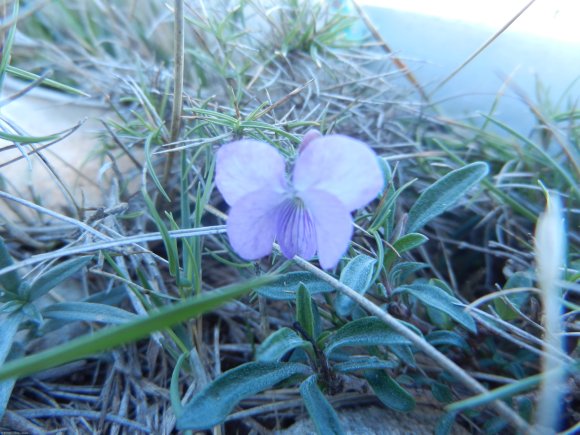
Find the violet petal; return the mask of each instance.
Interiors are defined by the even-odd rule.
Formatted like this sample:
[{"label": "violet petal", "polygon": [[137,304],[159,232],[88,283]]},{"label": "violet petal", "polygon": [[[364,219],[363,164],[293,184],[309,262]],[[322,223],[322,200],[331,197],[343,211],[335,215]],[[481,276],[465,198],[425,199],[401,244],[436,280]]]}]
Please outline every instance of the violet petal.
[{"label": "violet petal", "polygon": [[253,140],[240,140],[223,145],[217,152],[216,163],[216,185],[227,203],[232,206],[243,197],[248,194],[265,188],[282,193],[286,189],[285,172],[285,161],[281,154],[272,146],[266,143]]},{"label": "violet petal", "polygon": [[296,198],[289,198],[280,204],[277,213],[277,233],[276,238],[285,257],[290,259],[296,255],[306,259],[310,259],[314,256],[317,247],[316,240],[316,232],[314,224],[309,212],[302,201]]},{"label": "violet petal", "polygon": [[351,211],[366,205],[376,197],[384,187],[384,178],[378,163],[377,157],[373,150],[362,142],[346,136],[338,135],[329,135],[312,140],[298,157],[294,168],[293,181],[294,186],[299,193],[314,189],[325,191],[341,201],[349,211]]},{"label": "violet petal", "polygon": [[246,194],[234,204],[230,211],[227,223],[227,231],[230,243],[235,252],[245,260],[256,260],[271,253],[277,227],[277,210],[285,197],[278,192],[265,189]]},{"label": "violet petal", "polygon": [[316,232],[318,256],[320,264],[323,269],[330,269],[335,267],[347,250],[353,233],[353,222],[349,211],[341,201],[332,195],[324,191],[316,190],[310,190],[301,194],[301,196],[314,223]]}]

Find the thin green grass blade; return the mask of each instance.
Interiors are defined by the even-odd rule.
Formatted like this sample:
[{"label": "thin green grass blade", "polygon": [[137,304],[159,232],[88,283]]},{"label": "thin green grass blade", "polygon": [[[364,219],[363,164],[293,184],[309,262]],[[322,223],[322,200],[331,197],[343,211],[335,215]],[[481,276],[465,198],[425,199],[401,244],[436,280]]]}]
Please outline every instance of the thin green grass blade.
[{"label": "thin green grass blade", "polygon": [[544,375],[545,374],[538,374],[509,384],[492,390],[487,393],[478,395],[461,401],[456,402],[446,407],[447,411],[454,412],[459,412],[468,409],[481,406],[496,400],[509,398],[513,396],[532,389],[539,385]]},{"label": "thin green grass blade", "polygon": [[80,337],[67,343],[43,352],[12,361],[0,367],[0,380],[21,377],[99,353],[112,348],[144,338],[153,332],[159,331],[189,319],[217,308],[230,300],[241,296],[252,289],[271,282],[275,279],[269,276],[265,276],[238,284],[233,285],[196,296],[151,313],[146,317],[118,326],[103,329],[92,334]]},{"label": "thin green grass blade", "polygon": [[2,90],[4,78],[7,71],[11,57],[11,52],[15,34],[17,26],[19,9],[19,0],[16,0],[13,5],[13,8],[11,18],[10,18],[13,22],[3,42],[3,45],[1,49],[0,70],[0,91]]},{"label": "thin green grass blade", "polygon": [[163,187],[156,173],[154,165],[152,160],[151,147],[151,143],[154,137],[158,135],[159,129],[149,134],[145,140],[144,147],[145,151],[146,161],[147,170],[153,182],[159,191],[168,202],[172,202],[170,198]]},{"label": "thin green grass blade", "polygon": [[179,258],[177,248],[177,243],[176,239],[170,237],[170,232],[157,211],[154,203],[144,189],[143,192],[143,197],[146,203],[148,210],[156,224],[162,237],[167,252],[170,274],[176,279],[178,286],[180,281],[179,270]]},{"label": "thin green grass blade", "polygon": [[60,137],[61,133],[54,134],[45,136],[25,136],[12,134],[0,131],[0,139],[21,144],[34,144],[38,143],[54,141]]},{"label": "thin green grass blade", "polygon": [[[42,84],[57,90],[63,91],[68,93],[85,97],[90,97],[92,96],[82,91],[54,80],[46,78],[42,80]],[[31,80],[33,81],[41,78],[41,76],[21,69],[7,64],[6,70],[9,74],[20,79]]]},{"label": "thin green grass blade", "polygon": [[544,162],[557,172],[565,179],[569,186],[574,192],[576,196],[580,196],[580,184],[577,179],[574,179],[572,175],[563,167],[555,161],[553,157],[549,154],[540,146],[533,141],[518,132],[504,123],[494,118],[483,115],[494,124],[503,129],[532,148],[541,155]]}]

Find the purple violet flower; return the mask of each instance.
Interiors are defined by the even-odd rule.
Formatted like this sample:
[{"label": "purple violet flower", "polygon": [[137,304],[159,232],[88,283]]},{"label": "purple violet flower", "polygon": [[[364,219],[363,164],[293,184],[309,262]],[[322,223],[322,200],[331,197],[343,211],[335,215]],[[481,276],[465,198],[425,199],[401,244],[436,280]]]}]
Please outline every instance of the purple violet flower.
[{"label": "purple violet flower", "polygon": [[283,255],[290,259],[296,255],[310,260],[317,252],[321,268],[329,269],[335,266],[347,250],[353,231],[352,211],[366,205],[380,193],[384,186],[384,179],[375,153],[364,143],[349,137],[340,135],[321,136],[318,132],[309,132],[305,136],[294,166],[291,181],[286,175],[286,165],[283,157],[272,145],[254,140],[240,140],[223,145],[217,153],[216,174],[216,185],[231,208],[227,224],[227,231],[232,248],[241,257],[247,260],[255,260],[270,254],[275,240],[280,244]]}]

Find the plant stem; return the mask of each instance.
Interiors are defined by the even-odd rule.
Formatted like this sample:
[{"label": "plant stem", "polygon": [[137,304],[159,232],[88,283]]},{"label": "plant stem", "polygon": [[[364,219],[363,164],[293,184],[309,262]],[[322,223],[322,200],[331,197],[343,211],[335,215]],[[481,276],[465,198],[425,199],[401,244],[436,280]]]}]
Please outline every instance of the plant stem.
[{"label": "plant stem", "polygon": [[[176,142],[178,138],[181,125],[181,117],[183,101],[184,62],[184,19],[183,0],[175,0],[174,47],[174,96],[172,110],[170,132],[170,143]],[[165,186],[167,184],[173,164],[173,153],[169,153],[167,158],[164,172],[163,183]]]}]

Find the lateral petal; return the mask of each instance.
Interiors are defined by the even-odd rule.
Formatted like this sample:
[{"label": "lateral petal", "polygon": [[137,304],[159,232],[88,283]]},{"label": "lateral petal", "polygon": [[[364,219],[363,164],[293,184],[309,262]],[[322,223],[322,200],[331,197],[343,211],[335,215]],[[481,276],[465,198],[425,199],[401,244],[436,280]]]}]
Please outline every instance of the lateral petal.
[{"label": "lateral petal", "polygon": [[310,190],[300,195],[306,206],[315,225],[318,255],[320,264],[323,269],[331,269],[338,263],[348,248],[353,232],[353,222],[349,211],[341,201],[332,195],[325,191],[317,190]]},{"label": "lateral petal", "polygon": [[256,191],[245,195],[234,204],[230,211],[227,222],[227,231],[230,243],[235,252],[242,258],[246,260],[255,260],[270,254],[277,230],[277,210],[284,197],[278,192],[266,189]]},{"label": "lateral petal", "polygon": [[377,156],[372,149],[361,141],[342,135],[329,135],[314,139],[305,147],[296,160],[293,176],[293,185],[299,193],[314,189],[324,191],[338,199],[351,211],[364,206],[373,200],[384,187],[384,178],[377,160]]},{"label": "lateral petal", "polygon": [[227,203],[232,206],[247,194],[266,188],[275,191],[281,192],[285,190],[286,183],[285,176],[285,161],[281,154],[272,146],[266,143],[254,140],[246,139],[225,144],[217,151],[216,172],[216,185]]}]

